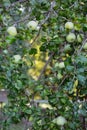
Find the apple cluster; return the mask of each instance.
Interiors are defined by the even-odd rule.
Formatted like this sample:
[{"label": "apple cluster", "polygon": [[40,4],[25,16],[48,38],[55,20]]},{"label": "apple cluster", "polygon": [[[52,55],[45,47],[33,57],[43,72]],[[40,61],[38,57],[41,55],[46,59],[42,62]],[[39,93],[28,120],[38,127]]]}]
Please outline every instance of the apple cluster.
[{"label": "apple cluster", "polygon": [[[71,30],[74,30],[75,28],[73,23],[71,22],[66,22],[65,25],[65,29],[70,31],[69,33],[66,37],[66,41],[69,43],[72,43],[76,41],[76,42],[81,43],[82,43],[84,36],[83,34],[78,34],[76,37],[75,33],[72,33]],[[65,51],[70,50],[71,50],[70,45],[68,44],[65,49]],[[86,41],[83,47],[84,50],[87,50],[87,43]]]},{"label": "apple cluster", "polygon": [[[67,33],[66,39],[67,43],[64,47],[64,53],[68,54],[72,51],[73,47],[72,49],[72,44],[70,44],[75,42],[79,43],[80,46],[80,43],[82,47],[83,45],[83,48],[86,52],[87,48],[87,42],[86,42],[83,44],[84,35],[82,34],[77,34],[77,36],[74,32],[75,27],[74,23],[70,22],[66,22],[65,24],[65,28],[69,33],[68,35]],[[64,61],[60,61],[62,62],[57,63],[59,62],[55,63],[55,68],[58,68],[59,72],[58,71],[57,77],[59,80],[63,78],[62,71],[65,67],[65,65]]]},{"label": "apple cluster", "polygon": [[[32,21],[34,20],[30,21],[27,23],[27,28],[29,28],[31,30],[39,30],[40,27],[38,25],[38,21]],[[9,27],[8,27],[7,31],[9,35],[14,36],[18,35],[17,34],[17,30],[15,26],[11,26]]]}]

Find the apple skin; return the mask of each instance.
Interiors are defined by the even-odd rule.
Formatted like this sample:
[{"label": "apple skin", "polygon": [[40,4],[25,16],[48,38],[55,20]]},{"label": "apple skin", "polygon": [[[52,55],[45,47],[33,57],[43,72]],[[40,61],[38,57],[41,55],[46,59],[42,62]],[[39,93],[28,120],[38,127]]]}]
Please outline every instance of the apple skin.
[{"label": "apple skin", "polygon": [[8,27],[7,32],[10,34],[8,35],[15,36],[17,35],[17,32],[16,27],[12,26],[10,27]]},{"label": "apple skin", "polygon": [[56,63],[55,62],[55,66],[53,67],[58,68],[58,65],[60,64]]},{"label": "apple skin", "polygon": [[59,80],[63,78],[63,76],[60,72],[59,74],[58,72],[57,77]]},{"label": "apple skin", "polygon": [[4,55],[5,54],[8,54],[8,50],[3,50]]},{"label": "apple skin", "polygon": [[74,29],[74,24],[71,22],[66,22],[65,27],[65,29],[69,29],[70,30]]},{"label": "apple skin", "polygon": [[27,27],[31,29],[32,30],[37,30],[38,24],[38,22],[34,21],[30,21],[29,23],[28,21]]},{"label": "apple skin", "polygon": [[66,38],[67,42],[71,43],[75,41],[76,37],[74,33],[69,33]]},{"label": "apple skin", "polygon": [[82,42],[84,36],[82,35],[84,34],[78,34],[77,37],[77,42],[80,43]]},{"label": "apple skin", "polygon": [[36,29],[37,31],[40,30],[40,26],[37,26]]},{"label": "apple skin", "polygon": [[13,58],[15,63],[17,63],[21,60],[21,56],[19,55],[14,55]]},{"label": "apple skin", "polygon": [[66,123],[67,123],[67,120],[62,116],[60,116],[58,117],[53,120],[53,123],[56,123],[57,125],[62,126]]},{"label": "apple skin", "polygon": [[65,66],[64,62],[60,62],[58,65],[59,68],[61,69],[65,68]]},{"label": "apple skin", "polygon": [[86,42],[83,47],[84,50],[87,50],[87,42]]}]

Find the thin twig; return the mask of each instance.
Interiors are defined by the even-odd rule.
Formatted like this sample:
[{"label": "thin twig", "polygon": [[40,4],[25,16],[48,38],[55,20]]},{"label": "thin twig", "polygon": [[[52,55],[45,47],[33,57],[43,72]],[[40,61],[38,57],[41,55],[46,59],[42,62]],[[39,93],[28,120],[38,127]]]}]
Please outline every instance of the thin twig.
[{"label": "thin twig", "polygon": [[74,7],[75,5],[75,3],[73,4],[69,7],[70,9]]},{"label": "thin twig", "polygon": [[33,47],[33,44],[37,39],[40,33],[42,26],[43,25],[44,25],[49,18],[51,14],[51,12],[53,8],[52,4],[51,2],[51,6],[49,12],[48,10],[48,15],[46,17],[42,22],[40,26],[40,28],[37,35],[35,37],[31,44],[32,44]]},{"label": "thin twig", "polygon": [[14,22],[13,24],[12,22],[12,25],[20,23],[25,21],[29,19],[30,15],[30,12],[29,15],[28,15],[22,19]]},{"label": "thin twig", "polygon": [[58,91],[60,89],[62,84],[63,84],[65,80],[68,76],[69,75],[66,75],[58,86]]},{"label": "thin twig", "polygon": [[83,47],[87,41],[87,37],[82,43],[82,45],[80,49],[78,50],[77,54],[78,54],[82,51]]},{"label": "thin twig", "polygon": [[43,68],[38,78],[38,80],[40,80],[47,67],[55,53],[54,52],[52,53],[51,54],[49,58]]},{"label": "thin twig", "polygon": [[7,8],[8,9],[12,7],[13,7],[19,3],[23,3],[28,1],[26,0],[19,0],[9,5]]}]

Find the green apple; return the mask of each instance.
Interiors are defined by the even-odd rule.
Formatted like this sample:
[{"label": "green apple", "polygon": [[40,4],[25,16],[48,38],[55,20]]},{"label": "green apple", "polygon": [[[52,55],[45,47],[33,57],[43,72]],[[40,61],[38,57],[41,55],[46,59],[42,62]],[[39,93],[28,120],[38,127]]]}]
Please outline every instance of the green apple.
[{"label": "green apple", "polygon": [[78,34],[77,37],[77,42],[80,43],[82,42],[84,35],[82,34]]},{"label": "green apple", "polygon": [[21,56],[19,55],[14,55],[13,58],[15,63],[17,63],[21,60]]},{"label": "green apple", "polygon": [[71,29],[69,30],[74,29],[74,24],[71,22],[66,22],[65,27],[67,29]]},{"label": "green apple", "polygon": [[76,38],[75,34],[73,33],[69,33],[66,38],[66,40],[70,43],[74,42]]},{"label": "green apple", "polygon": [[66,122],[67,124],[67,120],[62,116],[58,116],[60,117],[55,118],[52,122],[60,126],[63,126]]},{"label": "green apple", "polygon": [[15,36],[17,35],[17,32],[16,27],[12,26],[10,27],[8,27],[7,32],[10,34],[8,35]]},{"label": "green apple", "polygon": [[63,76],[60,72],[59,74],[58,72],[57,77],[59,80],[62,79]]},{"label": "green apple", "polygon": [[61,69],[65,68],[65,66],[64,62],[60,62],[58,65],[59,68]]},{"label": "green apple", "polygon": [[37,26],[36,29],[37,31],[40,30],[40,26]]},{"label": "green apple", "polygon": [[65,44],[64,51],[65,52],[67,53],[70,52],[72,49],[68,43],[66,46]]},{"label": "green apple", "polygon": [[60,64],[56,63],[55,63],[54,67],[57,68],[58,68],[58,65]]},{"label": "green apple", "polygon": [[32,30],[37,30],[38,24],[38,22],[36,21],[30,21],[29,23],[28,21],[27,27],[31,29]]},{"label": "green apple", "polygon": [[87,42],[86,42],[83,47],[84,50],[87,50]]},{"label": "green apple", "polygon": [[4,55],[5,54],[8,54],[8,50],[3,50]]}]

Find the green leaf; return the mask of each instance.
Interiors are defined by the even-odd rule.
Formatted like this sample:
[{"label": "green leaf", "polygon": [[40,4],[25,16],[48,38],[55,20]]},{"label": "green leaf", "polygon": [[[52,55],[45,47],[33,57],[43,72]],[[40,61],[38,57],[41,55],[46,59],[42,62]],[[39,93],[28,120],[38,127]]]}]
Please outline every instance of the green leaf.
[{"label": "green leaf", "polygon": [[84,85],[86,81],[86,77],[82,75],[77,75],[78,81],[83,85]]},{"label": "green leaf", "polygon": [[66,65],[66,69],[69,73],[70,72],[74,71],[74,66],[72,66],[68,65],[67,67]]},{"label": "green leaf", "polygon": [[87,58],[83,55],[78,55],[80,56],[76,57],[76,63],[78,63],[87,64]]},{"label": "green leaf", "polygon": [[37,49],[36,48],[32,48],[29,52],[29,54],[33,55],[31,54],[37,54]]}]

